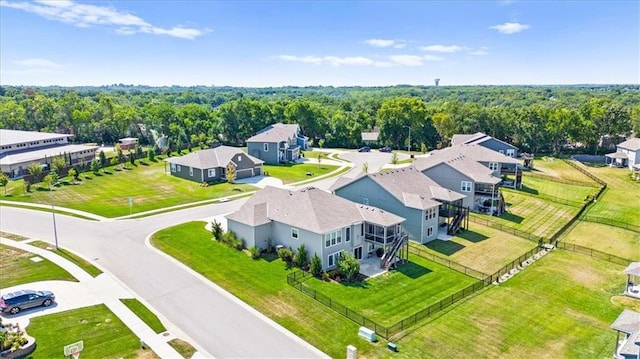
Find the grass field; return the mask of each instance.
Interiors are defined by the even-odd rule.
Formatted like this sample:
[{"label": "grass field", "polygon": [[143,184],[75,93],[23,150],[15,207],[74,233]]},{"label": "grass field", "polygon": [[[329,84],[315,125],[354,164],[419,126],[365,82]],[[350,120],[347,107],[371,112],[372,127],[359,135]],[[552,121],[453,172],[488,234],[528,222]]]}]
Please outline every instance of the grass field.
[{"label": "grass field", "polygon": [[[408,262],[399,267],[397,271],[388,272],[360,283],[346,284],[325,281],[315,278],[310,278],[303,283],[312,288],[355,311],[383,325],[390,326],[423,308],[440,300],[472,284],[477,280],[431,261],[411,254]],[[389,295],[393,293],[402,293],[402,295]]]},{"label": "grass field", "polygon": [[487,274],[492,274],[524,253],[536,246],[536,244],[532,242],[495,229],[471,222],[469,230],[462,232],[448,240],[436,240],[429,242],[421,247],[436,255],[449,259],[454,262]]},{"label": "grass field", "polygon": [[286,275],[290,272],[279,259],[268,261],[264,259],[252,260],[245,253],[233,250],[211,239],[211,233],[204,229],[205,222],[190,222],[157,232],[152,239],[152,244],[180,261],[282,325],[332,357],[343,357],[347,344],[358,343],[359,352],[365,352],[383,344],[366,343],[357,336],[358,325],[309,298],[287,284]]},{"label": "grass field", "polygon": [[53,280],[77,281],[72,275],[52,262],[43,258],[37,263],[30,259],[37,256],[32,253],[23,251],[15,248],[0,244],[0,288],[5,288],[27,283],[40,281]]},{"label": "grass field", "polygon": [[[53,190],[53,198],[55,205],[84,211],[108,217],[115,217],[129,215],[130,211],[128,199],[133,199],[133,205],[131,209],[132,214],[161,208],[244,193],[257,190],[254,186],[243,184],[231,184],[225,183],[204,187],[197,183],[178,178],[165,173],[164,161],[150,162],[147,166],[139,165],[133,169],[117,171],[109,168],[110,174],[103,174],[83,173],[80,177],[81,181],[76,186],[67,182]],[[49,191],[43,184],[41,189],[36,185],[32,185],[32,192],[24,194],[21,180],[9,183],[8,195],[0,198],[7,200],[48,204],[52,202]]]},{"label": "grass field", "polygon": [[[536,157],[533,163],[535,171],[545,175],[562,178],[566,180],[571,180],[579,182],[593,182],[593,180],[586,175],[565,163],[565,162],[558,158],[546,157]],[[523,178],[526,178],[527,173],[523,173]]]},{"label": "grass field", "polygon": [[139,340],[104,304],[32,318],[26,331],[37,340],[37,349],[30,357],[36,359],[63,358],[63,346],[80,340],[84,340],[84,350],[80,353],[80,358],[140,358],[144,359],[159,358],[150,350],[141,350]]},{"label": "grass field", "polygon": [[[525,192],[534,195],[543,195],[559,198],[557,199],[576,202],[576,206],[582,204],[588,196],[593,196],[598,192],[599,186],[590,187],[574,185],[556,182],[534,177],[528,177],[523,175],[523,189],[514,190],[517,192]],[[504,190],[511,191],[508,188]]]},{"label": "grass field", "polygon": [[192,345],[182,339],[176,338],[169,341],[168,344],[176,350],[182,357],[186,359],[190,359],[197,351]]},{"label": "grass field", "polygon": [[269,174],[269,176],[275,177],[281,180],[286,184],[296,182],[309,180],[322,175],[327,174],[339,168],[336,166],[320,163],[318,165],[317,161],[312,161],[308,163],[277,165],[263,165],[264,171]]},{"label": "grass field", "polygon": [[563,242],[572,243],[597,250],[606,253],[615,255],[619,257],[640,261],[640,233],[602,224],[580,221],[567,233],[561,239]]},{"label": "grass field", "polygon": [[102,271],[87,261],[64,249],[60,248],[57,250],[50,244],[45,242],[37,241],[33,241],[28,244],[44,249],[50,250],[54,253],[72,262],[83,269],[93,277],[100,275]]},{"label": "grass field", "polygon": [[128,298],[126,299],[121,299],[121,303],[122,302],[151,328],[157,333],[161,333],[166,331],[166,329],[162,323],[156,315],[143,304],[138,300],[134,298]]},{"label": "grass field", "polygon": [[497,287],[493,287],[455,306],[394,342],[398,343],[399,354],[378,347],[366,357],[375,358],[570,358],[611,358],[616,336],[610,326],[624,307],[640,311],[640,302],[618,296],[623,289],[625,279],[620,266],[564,251],[554,251],[519,274]]},{"label": "grass field", "polygon": [[606,167],[588,167],[588,171],[604,181],[609,185],[599,200],[588,209],[587,214],[589,215],[607,218],[617,221],[624,222],[637,226],[640,226],[640,192],[640,181],[632,181],[629,176],[630,172],[626,167],[625,169]]}]

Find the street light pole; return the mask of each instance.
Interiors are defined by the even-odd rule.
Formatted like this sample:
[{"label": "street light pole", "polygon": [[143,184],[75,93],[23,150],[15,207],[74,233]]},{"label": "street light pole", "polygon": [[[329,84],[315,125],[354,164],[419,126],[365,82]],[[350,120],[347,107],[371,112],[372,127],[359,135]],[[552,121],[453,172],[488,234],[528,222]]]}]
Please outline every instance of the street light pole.
[{"label": "street light pole", "polygon": [[53,197],[52,188],[53,190],[53,185],[50,185],[50,197],[52,214],[54,235],[55,245],[56,250],[60,249],[59,248],[58,243],[57,229],[56,225],[55,212]]},{"label": "street light pole", "polygon": [[411,148],[411,127],[409,126],[403,126],[403,127],[408,129],[408,150],[410,156]]}]

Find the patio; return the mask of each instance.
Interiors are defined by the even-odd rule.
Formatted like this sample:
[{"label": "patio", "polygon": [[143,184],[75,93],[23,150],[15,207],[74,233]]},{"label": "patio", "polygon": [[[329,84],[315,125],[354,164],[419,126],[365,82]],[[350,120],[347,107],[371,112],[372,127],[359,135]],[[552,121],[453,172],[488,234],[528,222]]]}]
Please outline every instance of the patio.
[{"label": "patio", "polygon": [[370,256],[372,257],[364,258],[360,261],[360,273],[370,278],[375,277],[387,271],[381,267],[381,259],[374,255]]}]

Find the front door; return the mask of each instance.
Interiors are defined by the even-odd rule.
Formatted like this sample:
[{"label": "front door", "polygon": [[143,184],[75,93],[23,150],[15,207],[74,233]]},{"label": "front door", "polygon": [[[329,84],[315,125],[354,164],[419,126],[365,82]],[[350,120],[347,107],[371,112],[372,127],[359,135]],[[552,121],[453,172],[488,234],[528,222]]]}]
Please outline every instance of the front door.
[{"label": "front door", "polygon": [[353,252],[355,258],[359,260],[362,259],[362,246],[355,248]]}]

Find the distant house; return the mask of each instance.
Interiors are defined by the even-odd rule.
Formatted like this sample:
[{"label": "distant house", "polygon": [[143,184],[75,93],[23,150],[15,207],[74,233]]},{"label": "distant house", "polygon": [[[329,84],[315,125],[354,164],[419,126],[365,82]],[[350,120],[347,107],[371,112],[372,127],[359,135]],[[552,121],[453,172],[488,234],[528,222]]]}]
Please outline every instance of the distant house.
[{"label": "distant house", "polygon": [[236,179],[247,178],[263,174],[262,165],[264,162],[256,158],[245,153],[239,148],[227,146],[219,146],[215,148],[197,151],[180,157],[170,157],[164,160],[170,164],[170,171],[171,175],[196,182],[207,182],[225,179],[227,170],[231,167],[233,167]]},{"label": "distant house", "polygon": [[362,143],[366,144],[367,145],[376,145],[379,139],[379,133],[380,132],[376,131],[374,132],[361,132],[361,137]]},{"label": "distant house", "polygon": [[395,170],[360,176],[354,179],[340,178],[331,189],[336,195],[352,201],[377,207],[395,214],[406,219],[404,226],[410,239],[423,243],[431,241],[437,238],[439,228],[446,228],[450,234],[454,233],[462,226],[466,228],[464,221],[467,212],[462,206],[465,195],[442,187],[426,176],[419,172],[414,168],[403,168]]},{"label": "distant house", "polygon": [[632,138],[621,143],[616,146],[616,152],[607,154],[605,156],[607,165],[621,167],[627,167],[632,170],[635,169],[640,170],[640,138]]},{"label": "distant house", "polygon": [[622,313],[618,317],[611,326],[617,333],[613,358],[617,359],[636,359],[640,357],[640,313],[626,309],[625,308]]},{"label": "distant house", "polygon": [[275,123],[259,131],[257,134],[246,140],[247,148],[247,152],[251,155],[269,164],[275,164],[297,160],[301,155],[301,151],[307,149],[307,142],[308,138],[302,135],[300,127],[296,124],[289,124]]},{"label": "distant house", "polygon": [[450,158],[446,158],[443,156],[431,156],[418,158],[413,163],[414,167],[428,177],[441,186],[463,194],[466,196],[463,200],[463,206],[476,211],[499,214],[503,213],[505,208],[504,198],[499,190],[500,178],[493,175],[493,170],[486,167],[474,160],[463,155]]},{"label": "distant house", "polygon": [[254,194],[238,211],[226,216],[228,229],[242,239],[247,247],[255,246],[262,249],[266,249],[270,240],[272,246],[282,245],[296,250],[301,244],[305,245],[310,259],[314,253],[321,257],[323,270],[335,269],[341,252],[350,252],[358,259],[366,258],[378,248],[383,248],[384,252],[389,252],[399,244],[406,243],[406,237],[402,229],[403,218],[386,211],[370,206],[355,203],[316,188],[311,187],[295,191],[268,186]]},{"label": "distant house", "polygon": [[518,148],[508,143],[490,136],[482,132],[478,132],[474,134],[456,134],[452,136],[451,145],[453,146],[461,144],[476,144],[503,154],[510,157],[518,157]]},{"label": "distant house", "polygon": [[138,138],[126,137],[128,138],[123,138],[118,140],[118,144],[121,150],[133,150],[137,147],[138,143]]},{"label": "distant house", "polygon": [[84,163],[88,164],[95,159],[96,153],[98,146],[91,146],[76,144],[70,144],[69,139],[74,135],[26,131],[0,129],[0,170],[10,178],[17,178],[28,174],[28,168],[32,162],[36,162],[46,169],[50,167],[52,160],[56,157],[61,157],[65,159],[66,163],[72,166]]}]

